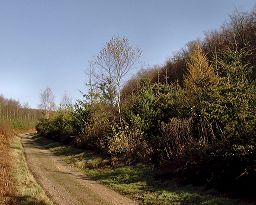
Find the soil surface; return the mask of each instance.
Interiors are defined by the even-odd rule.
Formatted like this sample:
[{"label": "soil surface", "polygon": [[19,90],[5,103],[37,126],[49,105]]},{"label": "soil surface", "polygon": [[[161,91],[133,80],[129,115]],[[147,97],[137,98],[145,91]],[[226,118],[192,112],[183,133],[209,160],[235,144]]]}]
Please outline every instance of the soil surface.
[{"label": "soil surface", "polygon": [[36,143],[34,139],[30,135],[26,135],[21,138],[25,152],[29,168],[32,173],[42,187],[55,204],[64,205],[108,205],[128,205],[137,204],[136,202],[123,196],[116,192],[96,182],[91,180],[86,176],[64,162],[60,160],[58,156],[53,155],[50,151],[46,149],[42,146]]}]

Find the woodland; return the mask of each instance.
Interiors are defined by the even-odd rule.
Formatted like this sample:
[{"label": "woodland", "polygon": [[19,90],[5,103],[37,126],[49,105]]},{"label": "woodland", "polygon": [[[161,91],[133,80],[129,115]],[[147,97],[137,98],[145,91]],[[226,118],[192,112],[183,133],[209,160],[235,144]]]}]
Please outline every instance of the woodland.
[{"label": "woodland", "polygon": [[140,163],[152,166],[155,179],[176,179],[183,184],[203,185],[224,192],[229,192],[255,199],[256,193],[254,187],[256,180],[256,54],[256,8],[249,12],[235,12],[228,21],[217,30],[206,33],[203,39],[191,41],[163,65],[141,70],[129,80],[125,80],[129,71],[139,63],[142,53],[141,49],[132,47],[126,37],[114,36],[92,60],[90,66],[89,81],[82,100],[78,100],[73,104],[66,98],[58,109],[54,109],[54,104],[51,90],[47,88],[41,95],[42,104],[40,109],[32,109],[22,105],[17,101],[0,96],[0,134],[1,138],[0,147],[0,158],[1,166],[0,187],[4,187],[3,193],[12,192],[12,184],[5,184],[10,178],[9,173],[10,167],[8,150],[9,136],[13,135],[15,130],[23,130],[36,127],[38,135],[86,150],[93,150],[109,159],[107,166],[115,167]]}]

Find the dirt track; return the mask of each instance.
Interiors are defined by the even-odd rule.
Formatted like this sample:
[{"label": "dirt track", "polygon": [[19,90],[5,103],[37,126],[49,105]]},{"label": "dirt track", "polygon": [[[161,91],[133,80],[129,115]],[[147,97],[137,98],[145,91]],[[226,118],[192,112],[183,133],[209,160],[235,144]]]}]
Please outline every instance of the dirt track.
[{"label": "dirt track", "polygon": [[102,185],[101,185],[96,182],[91,180],[87,177],[68,165],[64,162],[59,159],[58,156],[54,156],[50,151],[35,143],[35,140],[29,136],[22,137],[22,141],[27,159],[28,166],[35,177],[49,196],[53,201],[55,203],[61,205],[81,205],[79,204],[88,205],[101,205],[105,204],[116,205],[126,205],[137,204],[135,202]]}]

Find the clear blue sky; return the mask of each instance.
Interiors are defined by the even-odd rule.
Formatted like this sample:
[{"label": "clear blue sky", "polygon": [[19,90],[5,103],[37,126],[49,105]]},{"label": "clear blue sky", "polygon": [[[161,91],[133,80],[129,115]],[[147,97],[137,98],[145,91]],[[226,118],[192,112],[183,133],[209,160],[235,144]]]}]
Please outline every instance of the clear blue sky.
[{"label": "clear blue sky", "polygon": [[204,33],[217,28],[228,20],[229,16],[236,8],[246,11],[251,10],[255,5],[255,0],[127,0],[0,0],[0,93],[9,98],[17,99],[22,103],[27,102],[33,107],[37,107],[40,102],[40,92],[48,86],[52,89],[56,96],[57,104],[66,90],[74,99],[81,98],[80,90],[85,90],[85,83],[87,79],[85,73],[88,68],[88,62],[94,57],[109,39],[114,35],[125,36],[129,39],[131,44],[141,48],[143,52],[142,60],[144,67],[162,64],[189,41],[203,37]]}]

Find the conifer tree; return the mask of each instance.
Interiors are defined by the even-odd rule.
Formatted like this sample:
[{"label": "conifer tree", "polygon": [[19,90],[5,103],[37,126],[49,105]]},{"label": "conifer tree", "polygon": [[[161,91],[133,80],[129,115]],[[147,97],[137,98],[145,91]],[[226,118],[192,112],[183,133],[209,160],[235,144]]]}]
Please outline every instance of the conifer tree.
[{"label": "conifer tree", "polygon": [[205,144],[214,139],[215,137],[212,124],[213,120],[211,116],[212,108],[218,94],[216,89],[219,83],[219,77],[215,74],[214,69],[209,63],[206,56],[203,51],[199,43],[193,45],[191,54],[187,63],[188,67],[188,72],[184,81],[185,83],[185,88],[188,94],[188,100],[190,103],[191,108],[196,130],[196,134],[200,139]]}]

